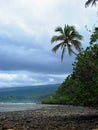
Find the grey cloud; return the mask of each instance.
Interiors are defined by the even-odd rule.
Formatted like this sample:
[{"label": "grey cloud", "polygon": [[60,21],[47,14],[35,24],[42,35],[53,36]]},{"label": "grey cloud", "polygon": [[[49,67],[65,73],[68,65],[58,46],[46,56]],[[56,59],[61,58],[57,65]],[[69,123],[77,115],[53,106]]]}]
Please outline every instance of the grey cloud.
[{"label": "grey cloud", "polygon": [[[51,52],[51,48],[50,48],[47,43],[47,46],[43,47],[44,45],[45,40],[41,41],[42,42],[41,45],[38,43],[34,41],[31,40],[33,39],[29,39],[29,42],[28,41],[27,42],[28,38],[24,37],[26,38],[20,40],[21,42],[22,43],[18,43],[18,41],[13,40],[13,45],[11,42],[7,37],[4,42],[3,39],[0,43],[0,70],[10,70],[8,71],[15,70],[25,70],[35,72],[52,73],[70,73],[72,71],[72,67],[71,65],[73,61],[74,58],[72,57],[67,56],[67,53],[66,55],[63,63],[60,62],[60,58],[57,53],[55,55]],[[41,46],[42,44],[43,42],[43,46]],[[25,40],[25,44],[24,42]],[[49,44],[50,46],[50,43]]]},{"label": "grey cloud", "polygon": [[26,71],[7,71],[3,72],[5,71],[0,71],[0,87],[10,87],[19,86],[17,87],[22,86],[31,86],[38,85],[51,84],[55,84],[63,82],[66,77],[68,74],[64,75],[66,74],[55,75],[57,74],[50,74],[38,73],[34,73]]},{"label": "grey cloud", "polygon": [[37,51],[34,51],[34,54],[32,49],[32,52],[28,50],[23,50],[25,51],[21,50],[22,51],[24,51],[20,53],[17,51],[21,51],[17,48],[16,48],[11,52],[12,53],[8,52],[12,50],[4,50],[0,52],[0,69],[3,70],[26,70],[36,72],[41,72],[50,73],[48,72],[57,73],[61,73],[65,72],[66,73],[70,73],[71,71],[72,65],[71,67],[72,58],[68,59],[66,57],[66,61],[63,63],[60,62],[60,59],[57,58],[57,59],[54,57],[50,57],[50,55],[40,51],[41,50]]},{"label": "grey cloud", "polygon": [[[78,9],[80,11],[77,11],[71,12],[75,9],[77,10],[76,5],[76,4],[71,3],[71,6],[69,6],[73,9],[71,11],[68,5],[69,5],[70,1],[66,0],[67,1],[64,0],[57,2],[57,0],[46,0],[48,1],[43,0],[40,4],[38,0],[34,1],[28,0],[8,0],[10,1],[5,0],[1,2],[0,3],[0,70],[11,75],[11,72],[15,73],[15,74],[17,78],[10,80],[0,78],[0,84],[4,85],[8,85],[8,84],[12,85],[33,84],[37,83],[38,84],[53,83],[62,82],[66,76],[62,77],[63,74],[68,74],[72,72],[72,64],[74,60],[74,56],[69,57],[67,53],[65,54],[64,61],[65,62],[61,63],[60,58],[60,52],[54,54],[51,52],[51,48],[53,47],[50,43],[51,36],[54,35],[54,28],[57,26],[64,24],[73,24],[77,26],[80,26],[85,23],[86,25],[86,15],[85,11],[82,10],[82,3],[79,4]],[[24,76],[19,74],[19,73],[23,73],[26,77],[25,79]],[[80,12],[84,15],[81,18],[80,16]],[[74,18],[77,13],[77,17],[75,20]],[[79,3],[79,1],[77,0],[76,1]],[[69,16],[71,17],[66,17]],[[83,19],[85,20],[80,20]],[[2,72],[1,75],[2,77]]]}]

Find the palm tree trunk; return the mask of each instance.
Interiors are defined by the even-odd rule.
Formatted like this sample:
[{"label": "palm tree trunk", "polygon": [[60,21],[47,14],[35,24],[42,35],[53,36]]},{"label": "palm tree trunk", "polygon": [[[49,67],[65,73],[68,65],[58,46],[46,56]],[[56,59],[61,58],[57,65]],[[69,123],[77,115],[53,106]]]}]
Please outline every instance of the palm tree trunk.
[{"label": "palm tree trunk", "polygon": [[74,55],[79,57],[77,53],[72,50],[72,52]]}]

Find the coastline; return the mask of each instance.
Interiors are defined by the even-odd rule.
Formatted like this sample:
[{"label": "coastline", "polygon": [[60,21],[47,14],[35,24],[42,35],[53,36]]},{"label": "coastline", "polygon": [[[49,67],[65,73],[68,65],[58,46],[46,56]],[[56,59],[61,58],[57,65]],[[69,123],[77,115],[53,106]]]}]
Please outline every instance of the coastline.
[{"label": "coastline", "polygon": [[51,105],[47,105],[42,104],[38,103],[40,104],[34,103],[0,103],[0,112],[11,112],[18,111],[22,111],[26,110],[24,111],[29,110],[34,110],[43,108],[45,105],[45,107],[48,106],[47,107]]},{"label": "coastline", "polygon": [[98,129],[98,111],[97,109],[93,109],[86,107],[69,106],[65,105],[42,105],[41,108],[38,108],[30,110],[26,110],[9,112],[0,112],[0,130],[6,130],[10,129],[15,130],[51,130],[88,130],[86,129],[92,130],[96,128]]}]

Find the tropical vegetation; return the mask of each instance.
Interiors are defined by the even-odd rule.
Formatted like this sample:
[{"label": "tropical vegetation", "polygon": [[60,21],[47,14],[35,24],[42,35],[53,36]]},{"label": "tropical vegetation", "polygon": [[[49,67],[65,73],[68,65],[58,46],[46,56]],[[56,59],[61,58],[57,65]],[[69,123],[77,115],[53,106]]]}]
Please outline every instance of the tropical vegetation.
[{"label": "tropical vegetation", "polygon": [[[76,59],[73,65],[73,70],[72,74],[70,74],[60,86],[54,93],[53,95],[47,98],[42,101],[43,103],[60,104],[74,105],[91,106],[98,106],[98,44],[92,44],[84,50],[82,50],[82,51]],[[83,58],[78,58],[81,57]]]},{"label": "tropical vegetation", "polygon": [[[80,42],[81,39],[82,41],[82,36],[78,33],[70,33],[73,31],[66,31],[66,27],[69,30],[70,30],[70,26],[66,25],[65,26],[63,31],[61,27],[56,28],[55,32],[56,31],[58,31],[62,34],[59,36],[53,36],[51,41],[53,42],[62,40],[62,42],[57,45],[53,48],[54,53],[55,52],[61,47],[62,52],[61,57],[61,59],[63,59],[66,46],[68,48],[69,54],[73,53],[75,54],[72,49],[73,45],[79,52],[79,54],[76,54],[76,58],[74,63],[72,64],[73,68],[73,71],[58,88],[52,95],[42,101],[42,103],[61,104],[72,105],[76,105],[89,106],[98,107],[98,27],[96,27],[91,31],[90,32],[92,33],[90,37],[89,44],[89,46],[84,49],[81,49]],[[86,7],[90,5],[91,4],[92,6],[95,5],[98,0],[87,0],[87,2],[85,4]],[[77,41],[75,44],[74,40]],[[78,36],[76,35],[74,34],[78,34]],[[74,35],[71,35],[72,34]],[[74,39],[75,38],[77,39]],[[80,50],[82,51],[79,51]]]}]

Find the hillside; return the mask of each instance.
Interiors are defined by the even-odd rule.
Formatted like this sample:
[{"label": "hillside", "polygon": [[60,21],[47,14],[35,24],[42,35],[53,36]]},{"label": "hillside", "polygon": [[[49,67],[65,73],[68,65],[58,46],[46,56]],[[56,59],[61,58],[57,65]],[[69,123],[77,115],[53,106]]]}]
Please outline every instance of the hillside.
[{"label": "hillside", "polygon": [[0,102],[15,102],[13,103],[19,102],[17,103],[24,102],[32,102],[36,103],[39,102],[44,98],[50,95],[56,90],[59,85],[57,84],[53,84],[49,85],[45,85],[33,86],[17,87],[5,88],[0,88]]}]

